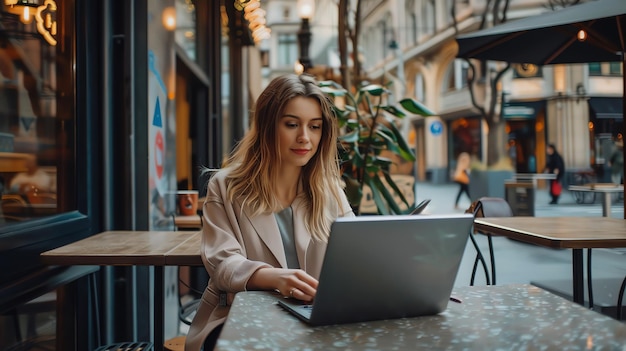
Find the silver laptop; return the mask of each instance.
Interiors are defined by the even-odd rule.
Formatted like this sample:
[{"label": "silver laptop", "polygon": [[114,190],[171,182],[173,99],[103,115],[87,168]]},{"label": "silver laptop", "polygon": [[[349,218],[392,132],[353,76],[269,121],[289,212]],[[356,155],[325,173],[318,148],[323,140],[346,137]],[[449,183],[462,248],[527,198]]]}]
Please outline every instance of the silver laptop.
[{"label": "silver laptop", "polygon": [[474,217],[470,214],[419,216],[404,215],[386,216],[362,216],[337,219],[332,226],[314,303],[308,304],[289,298],[279,299],[279,304],[307,323],[317,326],[439,314],[446,309],[462,258]]}]

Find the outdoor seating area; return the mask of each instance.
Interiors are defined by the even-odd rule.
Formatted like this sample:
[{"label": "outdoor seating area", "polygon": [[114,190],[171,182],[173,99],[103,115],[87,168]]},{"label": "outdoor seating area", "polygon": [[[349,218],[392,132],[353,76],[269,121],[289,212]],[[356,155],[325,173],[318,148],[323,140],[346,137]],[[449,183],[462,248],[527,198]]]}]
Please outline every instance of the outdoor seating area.
[{"label": "outdoor seating area", "polygon": [[[529,308],[528,296],[536,296],[536,313],[545,313],[545,318],[552,320],[555,329],[545,332],[554,333],[552,342],[566,342],[558,338],[559,314],[539,308],[547,303],[553,304],[558,301],[557,308],[571,310],[582,321],[591,318],[598,320],[596,313],[604,314],[602,322],[606,327],[606,337],[596,336],[598,345],[612,345],[614,333],[626,332],[626,325],[616,321],[616,309],[606,305],[603,297],[597,296],[597,311],[575,308],[576,304],[591,307],[585,284],[591,276],[585,278],[583,250],[617,247],[626,247],[626,231],[622,220],[598,217],[602,222],[592,221],[587,217],[514,217],[507,202],[500,198],[481,198],[466,210],[475,215],[472,243],[468,242],[464,259],[453,295],[463,301],[460,305],[452,302],[444,314],[448,320],[445,325],[455,325],[470,316],[489,314],[482,306],[497,295],[511,303],[508,309]],[[200,231],[184,231],[170,232],[134,232],[106,232],[43,254],[44,262],[55,265],[137,265],[154,267],[155,282],[163,281],[162,275],[164,266],[189,267],[201,267],[202,263],[199,256]],[[497,252],[504,238],[514,239],[511,244],[530,243],[524,250],[538,248],[571,250],[571,256],[573,273],[569,293],[564,291],[558,280],[544,286],[546,281],[539,274],[536,282],[511,284],[509,256],[505,251]],[[165,319],[177,318],[184,319],[193,314],[198,300],[181,305],[178,315],[169,315],[163,307],[163,292],[156,291],[154,308],[159,314],[155,315],[154,350],[177,350],[184,342],[184,334],[166,339],[161,331]],[[276,297],[269,294],[246,293],[236,298],[232,316],[251,316],[260,311],[266,311]],[[245,345],[247,339],[240,336],[245,334],[251,338],[258,332],[253,323],[241,328],[239,322],[224,329],[216,350],[229,350],[232,344]],[[304,333],[308,328],[279,309],[271,309],[272,325],[279,329],[287,328]],[[437,208],[446,192],[451,196],[450,190],[440,193],[429,193],[431,187],[424,188],[417,183],[417,193],[432,198],[432,216],[444,211]],[[420,326],[438,322],[437,316],[401,320],[408,325]],[[514,323],[520,327],[527,325],[521,320],[509,321],[505,315],[490,314],[489,319],[494,323]],[[395,328],[395,322],[370,322],[367,327]],[[496,282],[495,267],[497,261],[504,265]],[[593,280],[601,292],[605,278],[600,277]],[[484,270],[485,278],[476,276],[479,263]],[[491,339],[489,345],[497,345],[506,341]],[[375,342],[387,345],[390,341],[382,337]],[[347,333],[357,332],[347,326],[340,329]],[[566,300],[556,300],[553,294],[564,297]],[[272,346],[281,345],[279,337]],[[325,327],[325,333],[337,329]],[[252,301],[257,307],[249,311]],[[454,338],[445,342],[457,343]],[[614,287],[616,297],[619,287]]]},{"label": "outdoor seating area", "polygon": [[0,2],[0,351],[19,351],[464,350],[626,350],[626,165],[623,160],[626,107],[626,0],[396,0],[362,1],[196,0],[98,1],[86,0],[7,0]]}]

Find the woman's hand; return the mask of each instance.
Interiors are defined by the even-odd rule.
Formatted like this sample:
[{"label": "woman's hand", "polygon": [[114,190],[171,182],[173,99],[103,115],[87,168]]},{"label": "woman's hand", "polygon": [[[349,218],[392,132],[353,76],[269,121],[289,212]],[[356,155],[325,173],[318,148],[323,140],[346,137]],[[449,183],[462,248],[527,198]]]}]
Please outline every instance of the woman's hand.
[{"label": "woman's hand", "polygon": [[282,296],[290,297],[309,302],[315,297],[318,281],[303,270],[299,269],[269,268],[261,268],[252,275],[247,284],[247,290],[277,290]]}]

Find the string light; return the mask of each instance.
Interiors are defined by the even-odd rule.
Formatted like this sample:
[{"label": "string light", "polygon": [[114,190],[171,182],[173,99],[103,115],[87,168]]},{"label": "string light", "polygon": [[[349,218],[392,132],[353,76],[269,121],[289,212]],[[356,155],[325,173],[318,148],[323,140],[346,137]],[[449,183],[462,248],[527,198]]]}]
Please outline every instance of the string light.
[{"label": "string light", "polygon": [[251,0],[242,5],[244,6],[244,18],[248,21],[250,30],[252,34],[253,40],[257,43],[265,39],[269,39],[271,35],[270,29],[265,26],[267,22],[265,18],[266,11],[261,8],[260,0]]}]

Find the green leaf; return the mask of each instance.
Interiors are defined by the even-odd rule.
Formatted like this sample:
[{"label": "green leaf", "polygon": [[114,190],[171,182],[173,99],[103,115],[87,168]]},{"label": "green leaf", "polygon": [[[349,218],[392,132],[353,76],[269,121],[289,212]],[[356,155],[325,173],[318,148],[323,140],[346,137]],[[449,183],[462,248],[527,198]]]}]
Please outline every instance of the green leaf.
[{"label": "green leaf", "polygon": [[387,207],[391,212],[397,214],[402,212],[395,200],[393,196],[389,191],[378,175],[371,180],[376,184],[376,189],[381,193],[385,200]]},{"label": "green leaf", "polygon": [[390,124],[390,129],[396,137],[398,146],[400,151],[399,156],[401,156],[404,160],[409,161],[415,161],[415,155],[411,148],[406,141],[401,133],[394,124]]},{"label": "green leaf", "polygon": [[409,112],[423,116],[431,116],[436,115],[432,111],[425,106],[419,102],[411,98],[406,98],[400,101],[400,105]]},{"label": "green leaf", "polygon": [[381,196],[381,195],[376,184],[372,179],[368,177],[367,182],[367,183],[370,188],[372,192],[372,196],[378,210],[379,214],[384,215],[388,215],[390,214],[387,207],[385,202]]},{"label": "green leaf", "polygon": [[325,94],[330,95],[334,97],[341,96],[345,96],[347,93],[348,92],[344,89],[337,89],[329,87],[320,87],[320,88]]},{"label": "green leaf", "polygon": [[369,93],[371,95],[375,96],[379,96],[386,92],[387,91],[383,86],[376,84],[371,84],[361,88],[360,91]]},{"label": "green leaf", "polygon": [[359,135],[358,131],[353,131],[346,134],[339,136],[339,140],[343,142],[353,143],[358,141],[359,137]]},{"label": "green leaf", "polygon": [[341,89],[345,90],[340,84],[332,80],[326,80],[318,82],[318,85],[321,87],[332,87],[336,89]]},{"label": "green leaf", "polygon": [[400,149],[397,144],[397,142],[394,137],[391,136],[383,130],[380,129],[376,131],[377,135],[378,135],[385,140],[385,145],[387,149],[395,154],[401,155],[402,151]]},{"label": "green leaf", "polygon": [[383,106],[382,108],[389,113],[399,118],[402,118],[406,116],[406,114],[394,106]]},{"label": "green leaf", "polygon": [[403,203],[408,207],[410,207],[408,201],[405,197],[403,193],[398,187],[392,177],[388,172],[383,172],[386,181],[389,185],[400,198]]}]

